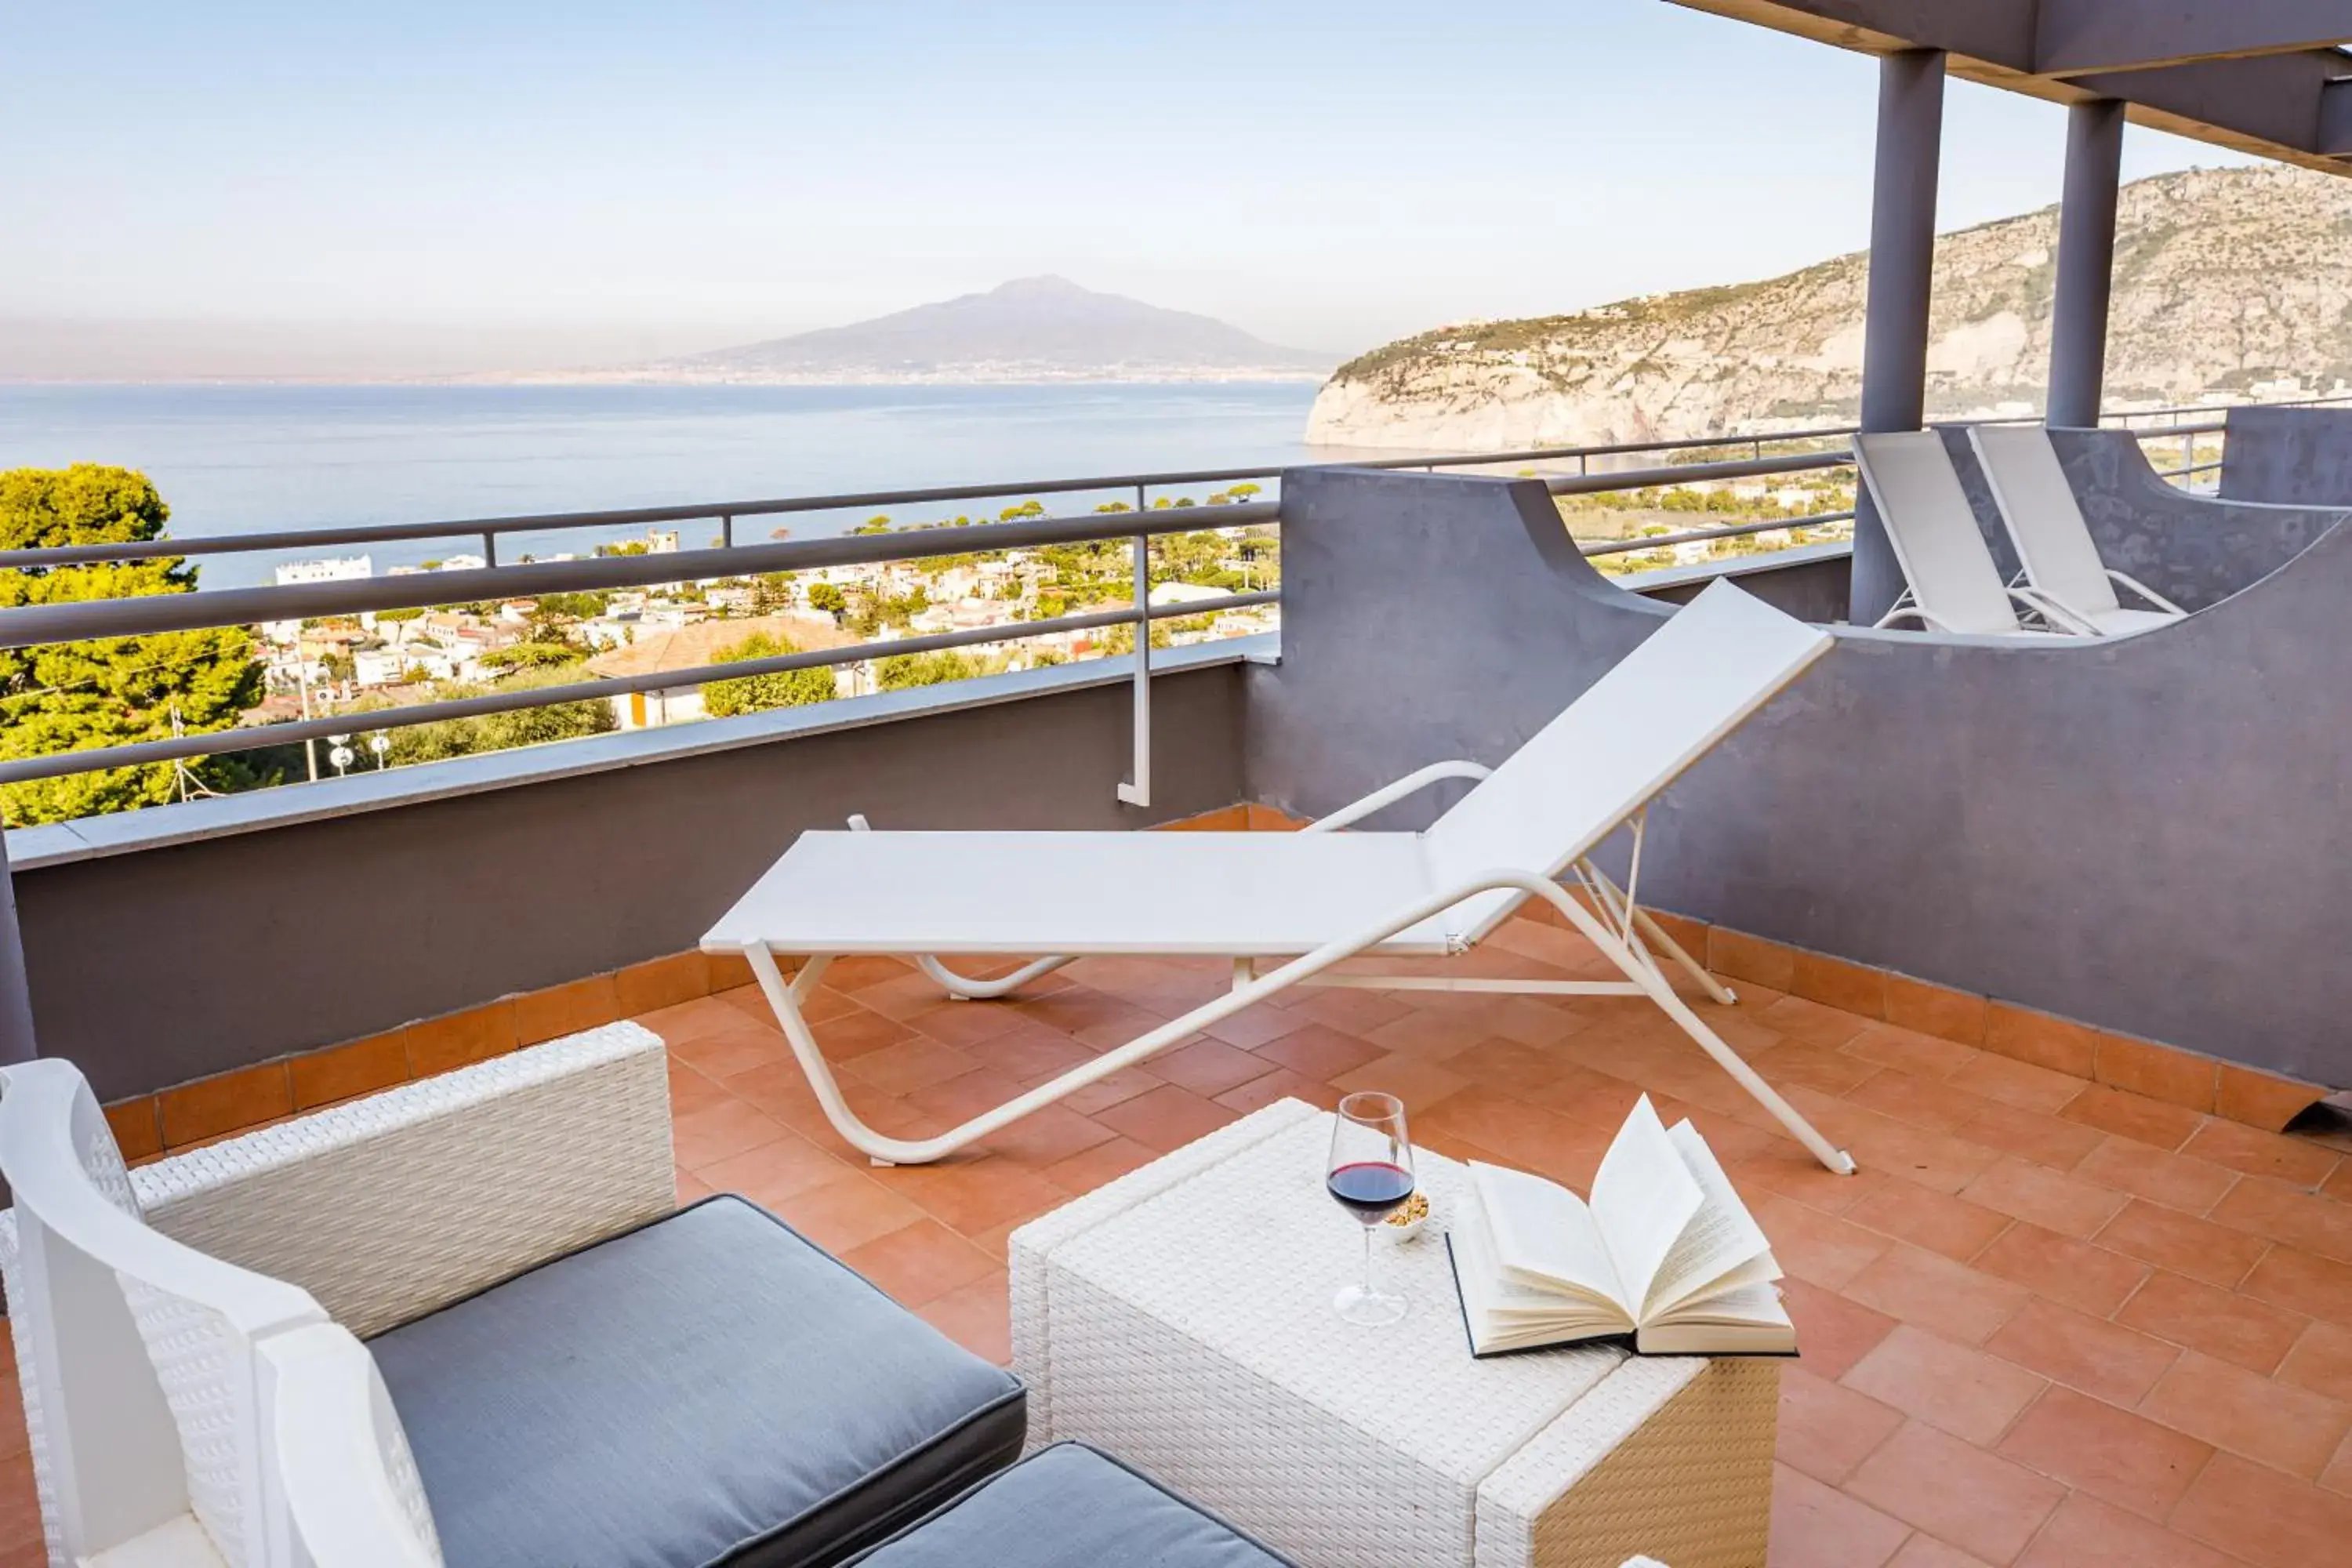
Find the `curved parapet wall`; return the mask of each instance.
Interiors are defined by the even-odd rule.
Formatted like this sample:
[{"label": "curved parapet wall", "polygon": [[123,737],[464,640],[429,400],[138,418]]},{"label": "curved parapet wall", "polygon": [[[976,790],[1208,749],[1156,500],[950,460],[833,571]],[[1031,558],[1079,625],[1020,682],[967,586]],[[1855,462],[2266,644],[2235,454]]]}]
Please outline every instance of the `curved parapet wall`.
[{"label": "curved parapet wall", "polygon": [[[2127,640],[2043,643],[1838,628],[1838,646],[1806,677],[1675,784],[1654,811],[1642,884],[1660,906],[1780,940],[2315,1081],[2352,1082],[2352,971],[2337,956],[2352,900],[2352,727],[2340,718],[2352,681],[2352,637],[2339,628],[2352,590],[2352,529],[2335,529],[2288,564],[2179,624]],[[1285,646],[1280,668],[1257,672],[1244,712],[1252,797],[1314,816],[1434,759],[1504,757],[1673,612],[1602,580],[1574,551],[1540,482],[1338,469],[1285,475]],[[1419,825],[1446,800],[1401,807],[1391,826]]]},{"label": "curved parapet wall", "polygon": [[2224,500],[2298,506],[2352,507],[2352,410],[2339,408],[2246,407],[2230,409],[2219,489]]},{"label": "curved parapet wall", "polygon": [[[2190,494],[2166,482],[2154,469],[2137,438],[2126,431],[2057,430],[2049,433],[2104,561],[2192,612],[2218,603],[2282,567],[2333,526],[2342,513],[2325,508],[2289,508],[2243,504]],[[1964,427],[1938,428],[2004,582],[2016,578],[2020,562]]]}]

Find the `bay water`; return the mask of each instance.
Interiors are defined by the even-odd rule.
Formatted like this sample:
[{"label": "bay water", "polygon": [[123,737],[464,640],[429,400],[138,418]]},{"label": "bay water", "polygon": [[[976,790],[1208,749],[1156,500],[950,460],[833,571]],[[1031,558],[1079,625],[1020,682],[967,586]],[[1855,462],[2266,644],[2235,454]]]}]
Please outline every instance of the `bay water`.
[{"label": "bay water", "polygon": [[[184,537],[731,501],[802,495],[1194,468],[1270,467],[1340,456],[1309,449],[1301,439],[1316,388],[1309,383],[1089,384],[1034,385],[751,386],[314,385],[310,384],[0,385],[0,468],[93,461],[144,470],[172,509],[171,533]],[[447,539],[198,558],[205,588],[267,584],[279,560],[367,553],[376,572],[481,549],[462,533]],[[885,510],[901,524],[969,513],[977,521],[1024,498],[1016,491],[1000,500],[738,520],[737,542],[763,541],[781,526],[797,539],[835,535]],[[643,528],[509,535],[499,543],[501,560],[572,551],[645,536]],[[1076,512],[1130,491],[1045,498],[1054,511]],[[716,521],[682,525],[681,548],[714,542]],[[1188,487],[1196,499],[1219,487]]]}]

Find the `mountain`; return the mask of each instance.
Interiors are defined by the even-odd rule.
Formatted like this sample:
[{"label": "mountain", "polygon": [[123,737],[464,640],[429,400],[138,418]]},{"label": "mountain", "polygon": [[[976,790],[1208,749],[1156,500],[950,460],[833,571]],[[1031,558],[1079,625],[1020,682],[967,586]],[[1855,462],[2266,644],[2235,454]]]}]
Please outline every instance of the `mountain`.
[{"label": "mountain", "polygon": [[[1450,326],[1390,344],[1339,366],[1317,396],[1307,435],[1311,443],[1459,450],[1622,442],[1789,428],[1850,420],[1858,409],[1867,255],[1855,252],[1769,280],[1644,297],[1563,316]],[[2276,166],[2174,174],[2134,182],[2121,191],[2105,389],[2110,405],[2181,403],[2212,393],[2326,389],[2352,376],[2352,179]],[[2057,222],[2054,207],[1939,237],[1937,246],[1927,404],[1933,416],[2027,412],[2040,406],[2045,385]]]},{"label": "mountain", "polygon": [[1335,357],[1273,345],[1217,320],[1087,289],[1055,276],[1011,280],[998,288],[862,321],[609,373],[612,379],[761,384],[1106,380],[1313,379],[1328,372]]}]

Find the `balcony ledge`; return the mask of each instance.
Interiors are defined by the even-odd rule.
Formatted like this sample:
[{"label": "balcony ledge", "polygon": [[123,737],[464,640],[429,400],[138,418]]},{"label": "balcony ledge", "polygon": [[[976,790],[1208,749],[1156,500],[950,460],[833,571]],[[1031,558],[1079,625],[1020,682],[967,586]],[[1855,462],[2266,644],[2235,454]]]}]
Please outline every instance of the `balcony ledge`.
[{"label": "balcony ledge", "polygon": [[[736,749],[1127,682],[1133,678],[1133,656],[1120,656],[726,719],[638,730],[423,764],[7,831],[6,848],[11,869],[20,872]],[[1278,632],[1154,651],[1155,675],[1278,658]]]}]

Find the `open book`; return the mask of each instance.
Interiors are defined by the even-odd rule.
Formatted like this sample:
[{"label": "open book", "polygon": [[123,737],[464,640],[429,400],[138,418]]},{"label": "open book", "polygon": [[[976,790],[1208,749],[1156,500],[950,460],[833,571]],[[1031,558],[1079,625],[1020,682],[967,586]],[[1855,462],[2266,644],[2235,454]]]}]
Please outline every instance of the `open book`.
[{"label": "open book", "polygon": [[1667,1130],[1644,1095],[1599,1165],[1589,1205],[1563,1186],[1532,1174],[1472,1162],[1474,1201],[1453,1223],[1447,1238],[1474,1356],[1611,1336],[1631,1336],[1637,1352],[1667,1354],[1794,1353],[1796,1334],[1773,1282],[1782,1276],[1766,1238],[1698,1132],[1686,1120]]}]

